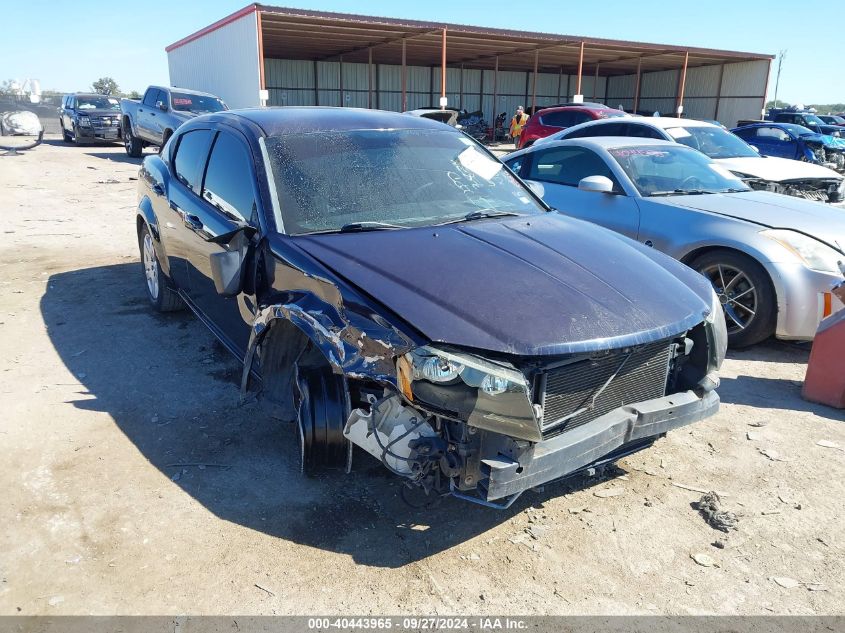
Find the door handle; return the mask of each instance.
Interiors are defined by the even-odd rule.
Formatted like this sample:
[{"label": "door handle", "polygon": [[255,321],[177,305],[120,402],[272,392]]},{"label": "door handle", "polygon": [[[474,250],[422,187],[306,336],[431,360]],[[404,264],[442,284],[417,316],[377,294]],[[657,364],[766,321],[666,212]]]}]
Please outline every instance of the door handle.
[{"label": "door handle", "polygon": [[158,195],[163,195],[164,191],[163,186],[159,183],[154,183],[152,187],[152,191]]},{"label": "door handle", "polygon": [[184,218],[184,223],[186,227],[195,232],[203,231],[204,226],[202,222],[198,216],[189,213],[185,213]]}]

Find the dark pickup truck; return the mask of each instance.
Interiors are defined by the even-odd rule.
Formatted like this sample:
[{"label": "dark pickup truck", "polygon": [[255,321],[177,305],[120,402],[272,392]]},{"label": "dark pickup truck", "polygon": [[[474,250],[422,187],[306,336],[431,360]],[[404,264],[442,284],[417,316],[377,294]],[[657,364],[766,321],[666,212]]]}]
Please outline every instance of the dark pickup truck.
[{"label": "dark pickup truck", "polygon": [[199,115],[227,110],[226,104],[219,98],[211,94],[186,89],[155,86],[149,86],[141,101],[126,99],[120,101],[122,135],[127,154],[132,157],[140,157],[145,146],[162,147],[178,127],[188,120]]}]

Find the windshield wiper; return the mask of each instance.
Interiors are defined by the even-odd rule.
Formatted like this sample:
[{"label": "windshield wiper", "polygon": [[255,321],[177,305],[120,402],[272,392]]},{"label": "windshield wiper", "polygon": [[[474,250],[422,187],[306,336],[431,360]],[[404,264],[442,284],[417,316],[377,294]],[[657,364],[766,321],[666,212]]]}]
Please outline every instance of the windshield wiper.
[{"label": "windshield wiper", "polygon": [[296,235],[304,235],[302,236],[325,234],[360,232],[387,230],[404,229],[409,227],[374,221],[363,221],[361,222],[356,222],[343,225],[339,228],[325,229],[318,230],[299,233]]},{"label": "windshield wiper", "polygon": [[698,189],[693,189],[689,190],[683,189],[676,189],[671,191],[656,191],[649,194],[649,197],[654,197],[678,195],[698,195],[718,193],[713,191]]},{"label": "windshield wiper", "polygon": [[407,227],[393,224],[375,221],[364,221],[349,223],[341,226],[338,232],[355,232],[368,231],[385,230],[402,229]]},{"label": "windshield wiper", "polygon": [[512,216],[516,216],[520,215],[519,213],[510,211],[497,211],[493,209],[480,209],[471,212],[463,216],[463,217],[450,220],[434,225],[437,226],[441,226],[450,224],[476,220],[479,219]]}]

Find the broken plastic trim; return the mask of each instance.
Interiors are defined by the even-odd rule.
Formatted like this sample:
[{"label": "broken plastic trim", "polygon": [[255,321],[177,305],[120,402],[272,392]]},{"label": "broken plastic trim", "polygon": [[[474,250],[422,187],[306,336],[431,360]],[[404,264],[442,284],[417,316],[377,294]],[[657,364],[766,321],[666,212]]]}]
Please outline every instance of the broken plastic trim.
[{"label": "broken plastic trim", "polygon": [[504,510],[509,508],[521,495],[523,491],[518,492],[507,498],[503,502],[499,503],[488,501],[474,496],[468,495],[459,491],[454,484],[454,480],[450,479],[450,495],[462,500],[477,504],[482,506],[499,510]]}]

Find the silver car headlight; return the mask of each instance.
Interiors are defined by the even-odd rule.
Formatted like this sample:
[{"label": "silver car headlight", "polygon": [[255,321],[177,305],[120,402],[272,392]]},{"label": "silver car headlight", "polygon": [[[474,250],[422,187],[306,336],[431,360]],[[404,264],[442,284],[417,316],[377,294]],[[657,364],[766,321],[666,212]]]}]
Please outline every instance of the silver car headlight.
[{"label": "silver car headlight", "polygon": [[413,350],[397,360],[400,388],[408,400],[433,412],[464,421],[472,426],[523,439],[535,441],[541,439],[538,414],[531,402],[529,382],[523,373],[512,367],[471,355],[442,350],[431,346],[424,346]]},{"label": "silver car headlight", "polygon": [[705,319],[710,348],[710,355],[709,370],[718,370],[721,366],[725,358],[728,344],[728,336],[726,322],[723,308],[719,297],[715,291],[711,287],[711,307],[709,315]]},{"label": "silver car headlight", "polygon": [[781,229],[773,229],[760,231],[760,234],[780,244],[803,263],[809,269],[821,272],[830,272],[835,273],[839,271],[838,261],[845,259],[843,255],[825,244],[804,234],[789,230]]}]

